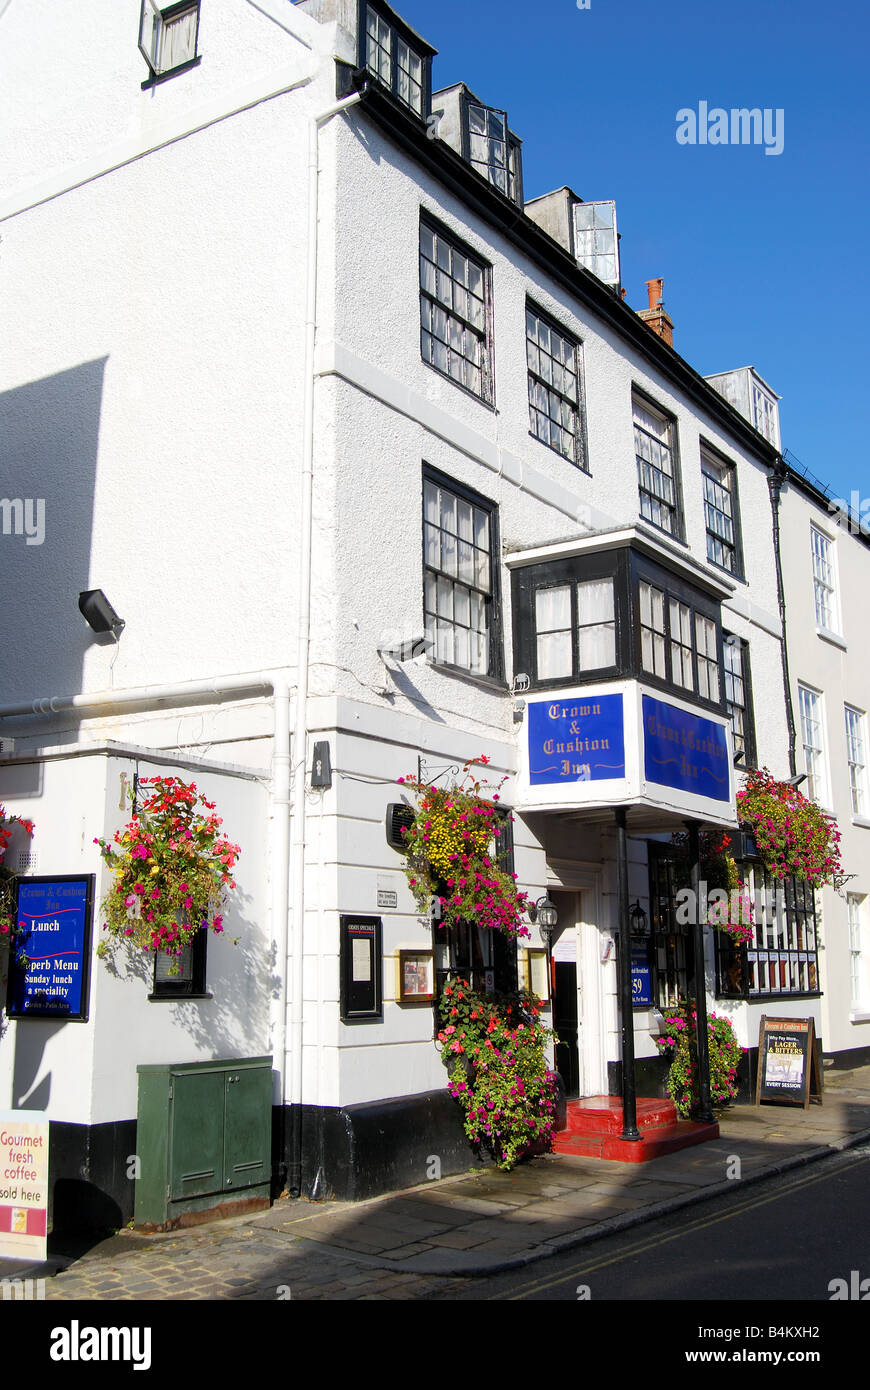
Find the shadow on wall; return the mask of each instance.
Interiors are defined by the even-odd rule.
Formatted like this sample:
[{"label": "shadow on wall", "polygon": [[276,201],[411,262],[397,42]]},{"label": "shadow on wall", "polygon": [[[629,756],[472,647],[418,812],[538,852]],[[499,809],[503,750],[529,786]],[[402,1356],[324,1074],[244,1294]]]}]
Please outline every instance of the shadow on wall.
[{"label": "shadow on wall", "polygon": [[106,358],[101,358],[0,394],[0,568],[4,577],[4,639],[0,647],[0,702],[9,703],[49,694],[77,693],[82,689],[83,655],[94,639],[77,610],[78,592],[89,587],[97,453]]}]

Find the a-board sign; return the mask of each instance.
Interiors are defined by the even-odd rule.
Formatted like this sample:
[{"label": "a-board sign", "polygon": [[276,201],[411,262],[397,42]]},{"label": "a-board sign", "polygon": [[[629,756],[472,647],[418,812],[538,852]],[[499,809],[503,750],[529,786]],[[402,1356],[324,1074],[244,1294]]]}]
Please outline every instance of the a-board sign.
[{"label": "a-board sign", "polygon": [[17,1018],[59,1018],[84,1022],[88,1016],[88,982],[95,879],[93,875],[24,877],[17,884],[17,905],[18,935],[10,957],[7,1014]]},{"label": "a-board sign", "polygon": [[822,1101],[822,1074],[821,1061],[812,1018],[774,1018],[763,1015],[760,1022],[756,1095],[756,1104],[766,1101],[800,1105],[808,1109],[811,1097]]},{"label": "a-board sign", "polygon": [[40,1261],[46,1260],[47,1226],[49,1125],[44,1112],[22,1110],[0,1111],[0,1257]]}]

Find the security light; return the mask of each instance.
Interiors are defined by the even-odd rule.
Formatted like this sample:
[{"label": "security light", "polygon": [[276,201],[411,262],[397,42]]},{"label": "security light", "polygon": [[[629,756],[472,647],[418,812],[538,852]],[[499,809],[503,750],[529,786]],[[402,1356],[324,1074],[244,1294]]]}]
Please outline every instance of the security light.
[{"label": "security light", "polygon": [[378,654],[384,662],[389,658],[400,663],[408,662],[430,651],[434,645],[431,639],[423,636],[397,642],[393,645],[377,648]]},{"label": "security light", "polygon": [[78,604],[80,611],[95,633],[111,633],[116,642],[125,627],[125,621],[118,616],[101,589],[80,592]]}]

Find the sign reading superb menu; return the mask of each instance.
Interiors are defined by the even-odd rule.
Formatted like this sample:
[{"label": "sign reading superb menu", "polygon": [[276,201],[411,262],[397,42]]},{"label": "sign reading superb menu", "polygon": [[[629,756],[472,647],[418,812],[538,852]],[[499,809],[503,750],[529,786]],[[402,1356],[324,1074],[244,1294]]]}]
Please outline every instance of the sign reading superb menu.
[{"label": "sign reading superb menu", "polygon": [[606,694],[585,700],[577,697],[548,703],[536,702],[529,705],[528,727],[530,784],[535,785],[557,783],[617,779],[625,776],[623,694]]},{"label": "sign reading superb menu", "polygon": [[7,1011],[13,1017],[60,1017],[84,1022],[88,1012],[88,971],[94,888],[94,877],[88,876],[29,877],[18,882],[17,905],[19,933],[10,963]]},{"label": "sign reading superb menu", "polygon": [[660,700],[644,695],[642,702],[644,758],[644,770],[647,781],[717,801],[728,802],[730,798],[730,772],[725,726]]}]

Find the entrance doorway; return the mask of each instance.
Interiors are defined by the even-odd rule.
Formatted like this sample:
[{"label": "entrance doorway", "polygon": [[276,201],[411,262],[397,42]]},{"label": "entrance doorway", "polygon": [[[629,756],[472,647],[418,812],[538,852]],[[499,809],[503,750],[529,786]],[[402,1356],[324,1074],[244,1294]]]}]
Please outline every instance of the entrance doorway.
[{"label": "entrance doorway", "polygon": [[580,1094],[580,1025],[578,963],[578,894],[569,892],[553,892],[551,896],[559,914],[551,946],[551,976],[553,1028],[559,1040],[555,1045],[554,1065],[562,1080],[568,1099],[577,1098]]}]

